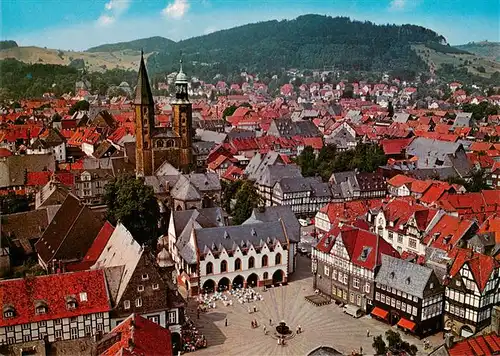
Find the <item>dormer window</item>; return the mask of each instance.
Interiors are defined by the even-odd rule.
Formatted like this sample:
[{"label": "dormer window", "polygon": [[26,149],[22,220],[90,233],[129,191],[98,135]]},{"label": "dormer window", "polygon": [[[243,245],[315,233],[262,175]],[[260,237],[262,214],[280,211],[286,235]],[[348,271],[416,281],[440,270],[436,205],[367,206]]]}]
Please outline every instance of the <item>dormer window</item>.
[{"label": "dormer window", "polygon": [[66,299],[66,305],[68,310],[71,310],[76,309],[77,305],[76,299],[73,297],[68,296]]},{"label": "dormer window", "polygon": [[35,311],[37,315],[44,314],[46,314],[48,309],[46,303],[42,301],[37,301],[35,304]]},{"label": "dormer window", "polygon": [[13,318],[15,315],[15,310],[13,306],[9,305],[5,305],[3,309],[3,314],[4,318]]},{"label": "dormer window", "polygon": [[149,278],[148,274],[142,274],[142,280],[148,280]]}]

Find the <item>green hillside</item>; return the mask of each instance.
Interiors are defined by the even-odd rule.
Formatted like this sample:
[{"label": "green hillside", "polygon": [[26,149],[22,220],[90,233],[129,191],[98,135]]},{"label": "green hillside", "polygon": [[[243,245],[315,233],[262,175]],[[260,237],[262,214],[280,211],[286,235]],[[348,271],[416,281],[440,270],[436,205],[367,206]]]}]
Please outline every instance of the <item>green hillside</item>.
[{"label": "green hillside", "polygon": [[409,25],[398,26],[394,25],[378,25],[368,22],[353,21],[345,17],[333,17],[317,15],[305,15],[292,20],[258,22],[177,42],[168,53],[158,53],[151,56],[148,61],[149,68],[155,72],[170,71],[176,69],[180,50],[186,62],[194,65],[193,71],[206,79],[218,73],[225,74],[242,70],[253,72],[275,71],[284,68],[321,68],[334,66],[339,69],[357,71],[384,71],[403,68],[416,71],[427,69],[425,64],[411,48],[411,43],[444,42],[444,38],[433,31],[419,26]]},{"label": "green hillside", "polygon": [[500,62],[500,42],[491,42],[485,41],[483,42],[471,42],[467,44],[455,46],[454,47],[473,53],[477,55],[491,59]]},{"label": "green hillside", "polygon": [[155,52],[165,52],[170,50],[174,46],[176,42],[166,38],[158,36],[147,38],[125,42],[121,42],[112,44],[106,44],[94,47],[88,49],[87,52],[114,52],[126,50],[131,50],[138,51],[142,50],[146,53]]}]

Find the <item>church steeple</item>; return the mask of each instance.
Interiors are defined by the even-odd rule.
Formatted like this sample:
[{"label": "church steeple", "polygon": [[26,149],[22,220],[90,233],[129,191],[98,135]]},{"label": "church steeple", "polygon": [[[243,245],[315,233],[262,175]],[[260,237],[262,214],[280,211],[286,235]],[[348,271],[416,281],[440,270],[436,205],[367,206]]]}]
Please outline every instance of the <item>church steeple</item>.
[{"label": "church steeple", "polygon": [[188,102],[188,79],[182,68],[182,58],[180,61],[180,68],[179,72],[176,77],[175,85],[176,89],[176,101],[181,102]]},{"label": "church steeple", "polygon": [[151,89],[147,72],[144,60],[143,53],[141,49],[141,56],[140,65],[138,73],[138,79],[135,93],[134,104],[137,105],[153,105],[154,103]]}]

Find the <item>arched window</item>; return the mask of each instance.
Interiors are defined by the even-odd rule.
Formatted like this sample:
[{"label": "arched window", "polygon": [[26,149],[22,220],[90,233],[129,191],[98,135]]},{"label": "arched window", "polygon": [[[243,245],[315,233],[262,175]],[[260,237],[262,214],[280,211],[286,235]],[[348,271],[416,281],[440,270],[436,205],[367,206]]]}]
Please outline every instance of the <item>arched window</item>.
[{"label": "arched window", "polygon": [[158,140],[156,146],[156,147],[161,148],[163,147],[163,141],[162,140]]},{"label": "arched window", "polygon": [[212,262],[208,262],[206,266],[206,272],[207,276],[208,274],[212,274],[213,272],[213,266]]},{"label": "arched window", "polygon": [[249,268],[254,268],[255,266],[255,260],[253,256],[249,258],[248,263],[248,268],[251,269]]},{"label": "arched window", "polygon": [[282,263],[282,258],[280,253],[277,253],[275,257],[275,265],[278,265]]},{"label": "arched window", "polygon": [[227,272],[227,262],[224,260],[223,260],[220,265],[220,271],[223,272]]},{"label": "arched window", "polygon": [[263,277],[264,280],[267,280],[268,278],[268,272],[264,272]]},{"label": "arched window", "polygon": [[235,261],[234,265],[234,269],[237,270],[241,270],[241,261],[238,257]]},{"label": "arched window", "polygon": [[267,255],[263,255],[262,257],[261,264],[262,267],[268,266],[268,257]]},{"label": "arched window", "polygon": [[174,141],[172,140],[168,140],[166,144],[166,147],[173,147],[174,145]]}]

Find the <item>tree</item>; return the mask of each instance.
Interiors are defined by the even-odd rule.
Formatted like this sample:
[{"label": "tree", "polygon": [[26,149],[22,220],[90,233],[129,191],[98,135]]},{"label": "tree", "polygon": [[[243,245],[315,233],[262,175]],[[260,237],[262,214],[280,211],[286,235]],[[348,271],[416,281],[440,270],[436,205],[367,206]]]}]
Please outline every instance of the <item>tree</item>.
[{"label": "tree", "polygon": [[85,100],[81,100],[72,105],[72,106],[69,110],[69,115],[73,115],[75,112],[80,111],[88,111],[90,107],[90,103],[89,102]]},{"label": "tree", "polygon": [[387,347],[382,335],[380,335],[375,337],[374,336],[372,346],[375,350],[375,354],[378,355],[385,355],[387,352]]},{"label": "tree", "polygon": [[317,175],[316,159],[313,148],[310,146],[306,146],[298,157],[297,159],[297,163],[301,168],[302,175],[306,177],[313,176]]},{"label": "tree", "polygon": [[389,117],[393,117],[394,113],[394,109],[393,106],[392,101],[389,101],[388,108],[388,115]]},{"label": "tree", "polygon": [[18,195],[11,191],[6,195],[0,196],[0,212],[3,214],[10,214],[27,211],[29,210],[29,205],[33,198],[34,197],[23,195]]},{"label": "tree", "polygon": [[232,215],[233,219],[233,224],[238,225],[242,223],[250,217],[252,213],[253,209],[259,206],[261,201],[260,197],[257,192],[255,187],[252,182],[248,181],[244,181],[241,186],[238,190],[235,197],[236,199],[236,204]]},{"label": "tree", "polygon": [[104,199],[108,207],[107,218],[114,224],[121,222],[131,233],[135,240],[141,244],[155,246],[158,235],[158,224],[161,217],[158,204],[152,187],[145,185],[144,180],[125,175],[121,175],[106,185]]},{"label": "tree", "polygon": [[232,116],[236,110],[237,108],[237,106],[233,105],[226,107],[223,112],[223,119],[224,119],[228,116]]},{"label": "tree", "polygon": [[401,354],[406,353],[412,356],[417,355],[418,349],[415,345],[411,345],[407,342],[402,340],[399,333],[392,330],[387,330],[385,334],[389,345],[388,346],[389,350],[394,354]]},{"label": "tree", "polygon": [[237,181],[231,182],[221,181],[222,185],[222,195],[221,200],[222,208],[231,215],[231,201],[235,198],[236,194],[241,187],[244,181],[240,180],[235,180]]}]

